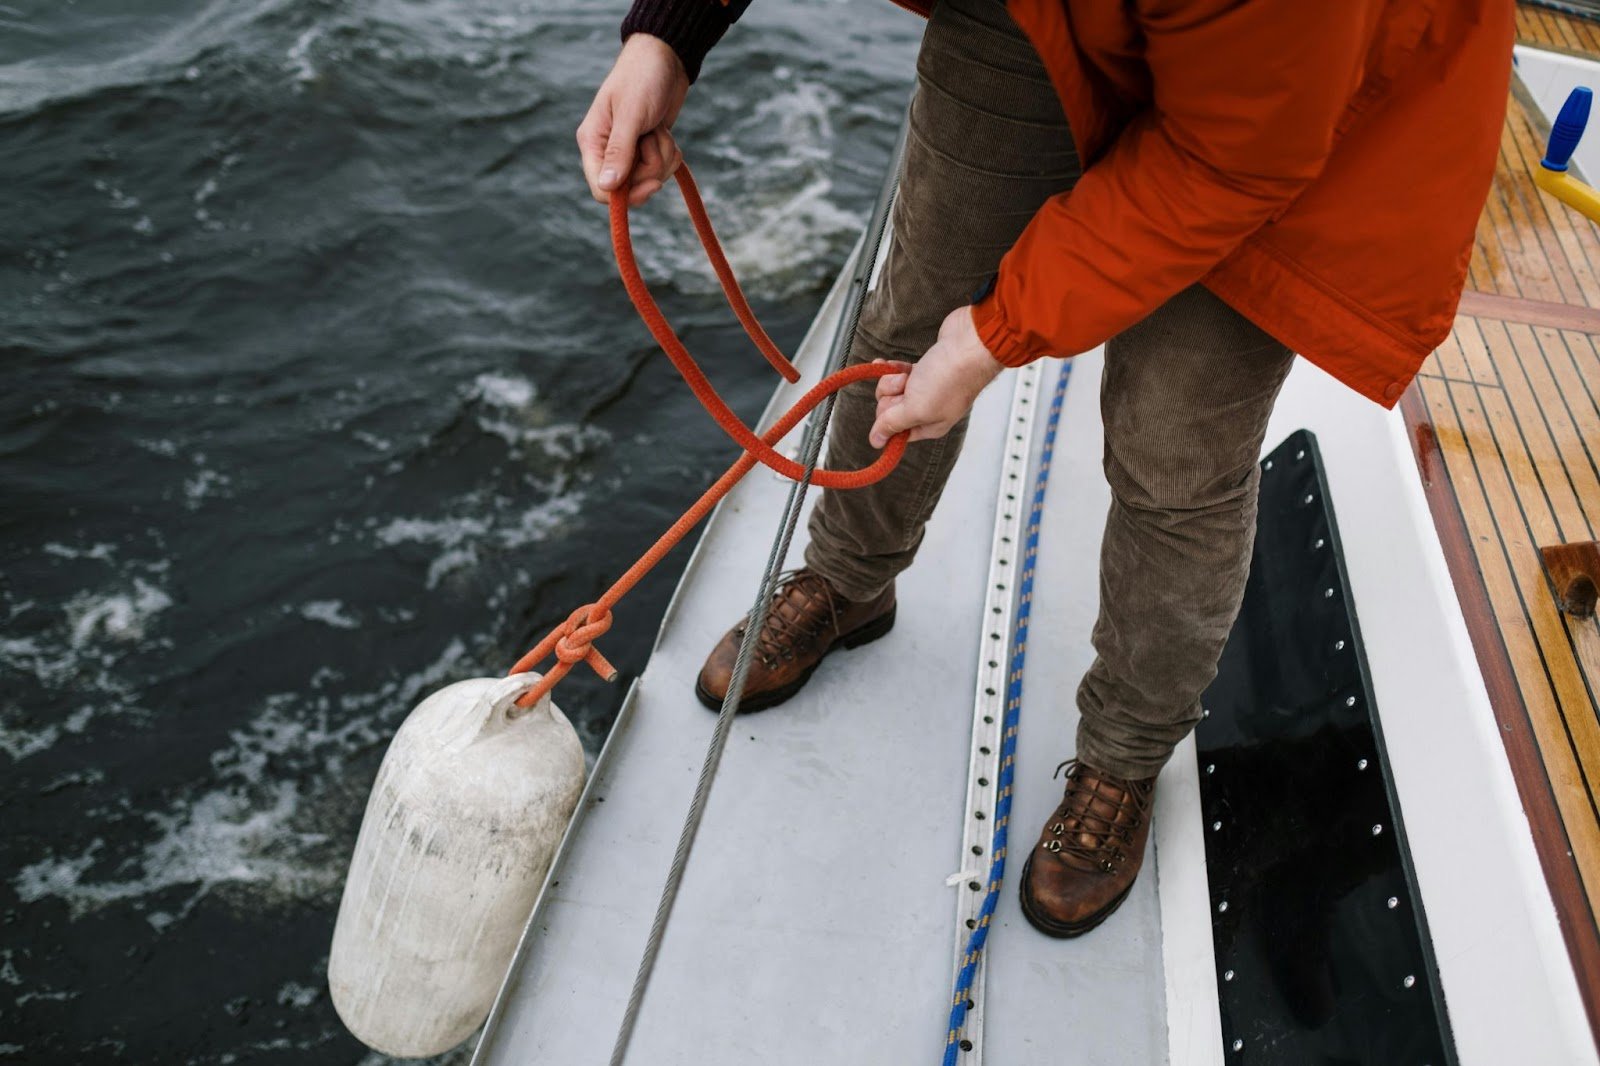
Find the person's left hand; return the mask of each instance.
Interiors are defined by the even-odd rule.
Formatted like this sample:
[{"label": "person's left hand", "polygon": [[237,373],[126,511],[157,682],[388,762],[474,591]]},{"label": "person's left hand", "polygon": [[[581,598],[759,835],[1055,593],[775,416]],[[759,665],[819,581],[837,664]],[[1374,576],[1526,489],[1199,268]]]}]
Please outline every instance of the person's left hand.
[{"label": "person's left hand", "polygon": [[876,388],[877,412],[869,437],[872,447],[882,449],[892,436],[910,429],[910,441],[940,438],[968,413],[983,389],[1005,368],[995,360],[978,337],[969,306],[963,306],[950,313],[942,323],[936,342],[916,364],[898,363],[905,371],[880,378]]}]

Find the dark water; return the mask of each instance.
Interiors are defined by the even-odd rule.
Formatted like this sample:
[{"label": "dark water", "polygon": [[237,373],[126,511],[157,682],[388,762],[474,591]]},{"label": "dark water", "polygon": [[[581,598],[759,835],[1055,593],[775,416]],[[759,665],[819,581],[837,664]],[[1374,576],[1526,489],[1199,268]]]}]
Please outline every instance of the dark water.
[{"label": "dark water", "polygon": [[[378,1063],[339,1026],[322,984],[328,936],[364,798],[388,737],[419,694],[451,679],[499,672],[572,607],[593,597],[734,454],[653,348],[614,278],[601,209],[581,193],[571,135],[613,53],[620,1],[435,0],[0,0],[0,618],[0,1060],[33,1063]],[[797,341],[869,211],[908,86],[918,22],[877,0],[763,0],[716,54],[679,127],[737,267],[780,344]],[[722,307],[681,211],[662,202],[636,226],[644,265],[693,349],[744,415],[758,411],[773,381]],[[627,601],[604,648],[628,674],[640,668],[684,555],[682,551]],[[575,676],[560,696],[593,751],[623,691]]]}]

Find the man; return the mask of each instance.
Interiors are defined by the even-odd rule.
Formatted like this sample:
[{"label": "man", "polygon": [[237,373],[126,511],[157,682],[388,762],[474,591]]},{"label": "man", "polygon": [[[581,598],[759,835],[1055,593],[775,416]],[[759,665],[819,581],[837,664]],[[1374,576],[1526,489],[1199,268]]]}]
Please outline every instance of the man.
[{"label": "man", "polygon": [[[1065,938],[1092,930],[1126,898],[1143,861],[1156,774],[1201,715],[1200,701],[1240,606],[1252,548],[1262,437],[1277,394],[1297,351],[1374,401],[1390,407],[1450,327],[1497,150],[1510,70],[1512,0],[938,0],[929,13],[886,264],[855,336],[853,358],[901,361],[905,371],[839,396],[827,467],[864,467],[891,435],[908,429],[914,442],[893,475],[864,490],[824,494],[812,515],[806,565],[779,588],[762,628],[742,707],[768,708],[794,695],[829,652],[874,641],[894,624],[894,577],[911,563],[957,453],[973,400],[1004,368],[1106,345],[1102,398],[1106,475],[1114,495],[1102,543],[1096,659],[1076,693],[1082,719],[1062,802],[1047,822],[1020,881],[1023,912],[1040,931]],[[680,159],[669,130],[706,53],[750,0],[637,0],[623,24],[624,48],[577,134],[587,180],[599,200],[621,186],[637,205],[661,188]],[[717,707],[729,682],[742,625],[714,648],[696,685],[701,700]]]}]

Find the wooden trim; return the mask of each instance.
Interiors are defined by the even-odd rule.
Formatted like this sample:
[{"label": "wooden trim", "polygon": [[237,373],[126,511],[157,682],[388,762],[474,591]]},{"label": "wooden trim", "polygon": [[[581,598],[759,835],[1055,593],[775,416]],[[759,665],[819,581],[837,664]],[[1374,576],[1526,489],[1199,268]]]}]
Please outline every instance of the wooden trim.
[{"label": "wooden trim", "polygon": [[1592,1031],[1600,1035],[1600,929],[1586,894],[1536,739],[1529,713],[1501,634],[1433,426],[1429,412],[1419,390],[1414,387],[1404,393],[1399,405],[1405,419],[1424,489],[1517,786],[1573,965]]},{"label": "wooden trim", "polygon": [[1600,334],[1600,310],[1582,306],[1468,290],[1462,294],[1457,314],[1506,322]]}]

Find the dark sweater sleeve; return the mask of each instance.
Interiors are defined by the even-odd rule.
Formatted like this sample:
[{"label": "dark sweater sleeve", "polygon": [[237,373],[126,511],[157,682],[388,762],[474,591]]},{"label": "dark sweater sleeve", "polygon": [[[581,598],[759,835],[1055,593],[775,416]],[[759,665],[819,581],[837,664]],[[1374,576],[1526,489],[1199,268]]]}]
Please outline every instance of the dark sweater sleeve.
[{"label": "dark sweater sleeve", "polygon": [[636,0],[620,26],[623,41],[635,33],[645,33],[661,39],[671,47],[681,59],[691,82],[697,79],[704,57],[748,6],[751,0],[661,0]]}]

